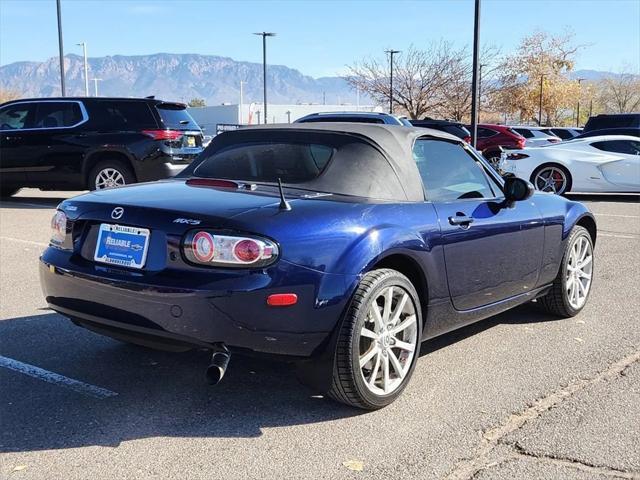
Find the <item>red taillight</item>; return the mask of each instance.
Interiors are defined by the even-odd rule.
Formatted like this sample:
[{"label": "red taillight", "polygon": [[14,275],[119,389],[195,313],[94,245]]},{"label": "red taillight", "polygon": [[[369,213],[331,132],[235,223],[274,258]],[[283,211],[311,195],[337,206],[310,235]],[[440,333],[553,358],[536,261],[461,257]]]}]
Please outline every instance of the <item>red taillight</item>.
[{"label": "red taillight", "polygon": [[279,251],[277,245],[270,240],[259,237],[236,236],[206,231],[191,231],[186,235],[182,246],[185,257],[192,263],[211,266],[250,267],[261,267],[269,265],[277,259]]},{"label": "red taillight", "polygon": [[261,248],[259,244],[254,240],[250,239],[240,240],[235,246],[234,249],[234,255],[240,260],[244,262],[253,262],[260,258],[261,252]]},{"label": "red taillight", "polygon": [[467,136],[462,139],[467,143],[471,144],[471,136]]},{"label": "red taillight", "polygon": [[520,148],[525,148],[526,143],[526,139],[523,137],[517,139],[517,147]]},{"label": "red taillight", "polygon": [[214,240],[212,235],[207,232],[199,232],[194,235],[192,242],[192,247],[193,253],[197,260],[204,263],[209,262],[214,257],[215,251]]},{"label": "red taillight", "polygon": [[144,130],[140,133],[146,134],[145,135],[149,136],[155,140],[169,140],[174,141],[178,139],[183,136],[183,132],[175,130]]},{"label": "red taillight", "polygon": [[296,304],[298,299],[297,295],[292,293],[286,293],[284,294],[274,294],[270,295],[267,299],[267,304],[270,306],[288,306]]}]

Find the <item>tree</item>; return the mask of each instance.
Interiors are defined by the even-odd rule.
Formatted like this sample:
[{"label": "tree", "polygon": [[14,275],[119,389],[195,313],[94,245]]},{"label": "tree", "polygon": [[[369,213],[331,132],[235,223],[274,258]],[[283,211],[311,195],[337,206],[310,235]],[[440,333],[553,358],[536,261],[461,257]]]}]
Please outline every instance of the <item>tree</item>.
[{"label": "tree", "polygon": [[206,106],[205,100],[201,98],[193,98],[188,102],[188,106],[191,107],[202,107]]},{"label": "tree", "polygon": [[510,114],[519,113],[522,119],[537,121],[542,83],[542,123],[560,124],[574,117],[573,110],[579,91],[578,82],[569,78],[569,72],[573,69],[575,55],[584,46],[575,44],[571,33],[553,36],[539,30],[531,35],[523,38],[518,48],[513,54],[506,56],[500,66],[501,74],[499,78],[500,87],[493,96],[492,103],[497,110]]},{"label": "tree", "polygon": [[640,76],[626,72],[614,77],[603,79],[598,86],[599,91],[598,96],[598,102],[600,106],[605,112],[612,113],[628,113],[640,110]]},{"label": "tree", "polygon": [[[454,67],[464,55],[464,49],[456,50],[447,41],[436,44],[431,44],[424,50],[419,50],[411,46],[400,54],[394,57],[394,87],[393,91],[394,105],[399,106],[398,110],[412,118],[422,118],[429,112],[434,111],[443,106],[445,99],[442,93],[450,82]],[[349,73],[345,78],[349,84],[367,94],[380,104],[388,103],[390,91],[389,72],[389,65],[388,58],[382,61],[377,59],[365,59],[349,67]]]}]

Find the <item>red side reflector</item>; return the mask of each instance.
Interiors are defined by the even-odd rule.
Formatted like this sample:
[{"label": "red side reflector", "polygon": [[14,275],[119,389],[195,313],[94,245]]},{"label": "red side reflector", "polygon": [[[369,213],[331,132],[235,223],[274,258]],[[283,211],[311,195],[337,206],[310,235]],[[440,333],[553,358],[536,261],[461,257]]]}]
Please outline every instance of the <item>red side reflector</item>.
[{"label": "red side reflector", "polygon": [[296,304],[298,299],[297,295],[292,293],[287,293],[285,294],[274,294],[270,295],[267,299],[267,304],[270,306],[288,306]]},{"label": "red side reflector", "polygon": [[215,187],[230,188],[239,189],[239,183],[230,180],[218,179],[196,178],[191,178],[186,181],[187,185],[192,186]]}]

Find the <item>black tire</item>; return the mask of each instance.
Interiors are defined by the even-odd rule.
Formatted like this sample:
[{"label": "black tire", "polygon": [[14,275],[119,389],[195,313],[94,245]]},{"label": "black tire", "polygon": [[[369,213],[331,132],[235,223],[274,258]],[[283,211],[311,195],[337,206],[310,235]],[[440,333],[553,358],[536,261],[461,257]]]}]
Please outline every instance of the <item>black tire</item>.
[{"label": "black tire", "polygon": [[561,165],[553,163],[555,164],[545,164],[540,166],[534,170],[530,177],[530,181],[534,186],[535,190],[538,190],[537,186],[535,182],[535,178],[541,170],[550,167],[556,168],[560,170],[564,173],[567,183],[565,190],[561,193],[559,195],[563,196],[571,191],[572,185],[572,177],[570,173],[566,168]]},{"label": "black tire", "polygon": [[[592,263],[591,283],[587,292],[585,301],[580,308],[574,308],[569,301],[569,295],[567,289],[567,271],[569,263],[569,256],[570,252],[577,239],[585,236],[591,248],[591,252],[593,252],[593,241],[588,231],[583,227],[579,226],[575,226],[572,230],[566,242],[559,271],[548,293],[536,300],[537,304],[545,311],[554,315],[564,318],[572,317],[578,314],[585,306],[591,290],[593,280],[594,264]],[[593,253],[591,262],[596,262]]]},{"label": "black tire", "polygon": [[[340,328],[334,361],[332,385],[326,395],[337,401],[352,406],[369,410],[375,410],[386,406],[393,402],[403,391],[410,379],[418,359],[421,341],[422,320],[419,297],[414,287],[407,277],[392,269],[379,269],[367,273],[362,279],[354,296]],[[417,334],[415,350],[408,370],[398,387],[390,393],[385,395],[379,395],[369,390],[362,375],[360,367],[360,332],[366,320],[371,302],[375,300],[383,290],[391,286],[400,287],[408,294],[415,310]]]},{"label": "black tire", "polygon": [[21,189],[20,187],[11,187],[0,185],[0,198],[9,198],[18,193]]},{"label": "black tire", "polygon": [[89,173],[87,181],[87,186],[89,190],[96,190],[97,178],[100,172],[106,169],[112,169],[117,171],[122,177],[124,181],[123,185],[127,185],[136,182],[136,178],[130,167],[120,160],[104,160],[99,162],[93,167]]}]

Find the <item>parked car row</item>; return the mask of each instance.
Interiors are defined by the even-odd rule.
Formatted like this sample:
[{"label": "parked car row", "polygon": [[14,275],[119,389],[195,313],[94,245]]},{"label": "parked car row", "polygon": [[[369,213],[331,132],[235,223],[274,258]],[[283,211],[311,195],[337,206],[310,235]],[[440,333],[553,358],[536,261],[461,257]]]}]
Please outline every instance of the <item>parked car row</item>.
[{"label": "parked car row", "polygon": [[[16,100],[0,105],[0,193],[5,197],[15,194],[22,186],[52,190],[101,189],[174,176],[192,162],[204,149],[210,140],[206,138],[183,104],[158,100],[152,97],[144,98],[60,98]],[[630,176],[635,174],[636,144],[618,135],[640,136],[640,114],[591,116],[584,129],[478,124],[476,148],[499,172],[522,175],[539,189],[563,193],[573,190],[602,191],[625,191],[637,188],[635,182],[619,183],[611,174],[612,167],[600,176],[593,174],[586,183],[579,181],[572,171],[585,158],[613,161],[611,155],[630,155],[625,164]],[[323,123],[329,122],[382,124],[400,127],[418,127],[446,133],[470,143],[471,135],[468,126],[458,122],[428,118],[412,120],[385,112],[316,112],[296,120],[296,124]],[[570,143],[580,138],[594,138],[590,142]],[[594,149],[599,150],[595,157],[586,154]]]}]

